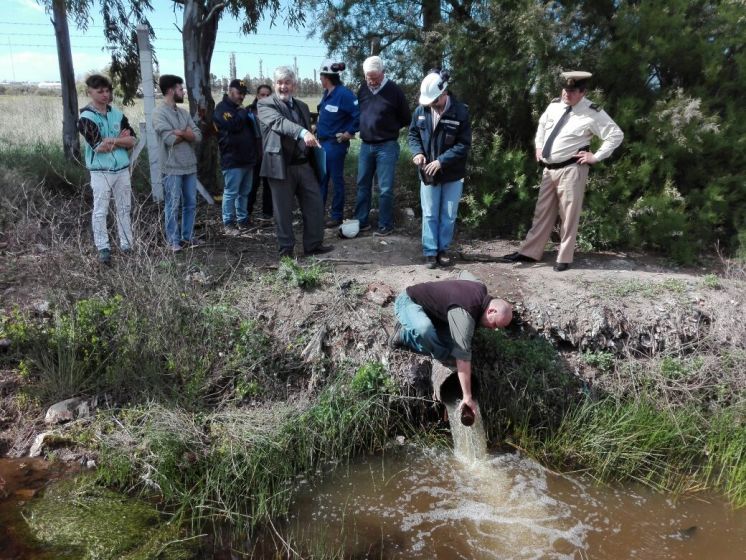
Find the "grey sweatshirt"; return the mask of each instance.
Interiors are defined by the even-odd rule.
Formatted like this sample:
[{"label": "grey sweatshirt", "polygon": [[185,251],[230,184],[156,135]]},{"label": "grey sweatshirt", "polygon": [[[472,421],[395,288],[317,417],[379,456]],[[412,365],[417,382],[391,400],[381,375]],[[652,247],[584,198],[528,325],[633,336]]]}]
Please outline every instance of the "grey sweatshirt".
[{"label": "grey sweatshirt", "polygon": [[[161,173],[165,175],[185,175],[197,172],[197,160],[193,144],[202,140],[201,132],[190,115],[185,109],[178,107],[173,108],[164,103],[155,109],[153,113],[153,126],[159,140],[159,158]],[[188,142],[183,140],[177,143],[175,142],[179,137],[173,134],[174,129],[183,129],[189,126],[195,135],[195,142]]]}]

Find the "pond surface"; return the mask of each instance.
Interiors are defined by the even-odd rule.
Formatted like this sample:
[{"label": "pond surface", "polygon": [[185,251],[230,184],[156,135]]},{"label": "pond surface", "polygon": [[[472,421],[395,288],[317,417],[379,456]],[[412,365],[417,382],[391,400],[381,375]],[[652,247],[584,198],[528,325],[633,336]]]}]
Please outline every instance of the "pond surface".
[{"label": "pond surface", "polygon": [[310,489],[307,484],[295,501],[289,531],[296,534],[296,542],[322,541],[325,549],[343,551],[351,558],[420,559],[633,559],[742,559],[746,557],[746,509],[734,512],[722,499],[702,495],[675,500],[640,486],[609,488],[580,477],[558,475],[517,454],[488,454],[479,436],[481,427],[478,421],[473,430],[452,424],[456,451],[402,447],[400,451],[363,460],[346,469],[339,469],[322,484]]}]

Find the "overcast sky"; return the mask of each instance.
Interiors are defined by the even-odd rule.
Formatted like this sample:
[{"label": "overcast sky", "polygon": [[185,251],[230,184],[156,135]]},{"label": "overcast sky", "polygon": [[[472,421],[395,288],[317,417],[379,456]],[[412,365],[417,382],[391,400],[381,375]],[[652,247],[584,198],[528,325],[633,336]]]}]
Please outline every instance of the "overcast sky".
[{"label": "overcast sky", "polygon": [[[237,75],[242,78],[247,73],[254,77],[259,74],[259,60],[263,60],[263,74],[267,76],[279,65],[292,65],[296,56],[300,78],[313,78],[313,69],[319,67],[326,54],[326,47],[317,39],[306,39],[307,29],[296,31],[289,30],[281,20],[272,28],[267,21],[260,23],[258,34],[247,36],[239,33],[239,22],[227,16],[221,19],[211,67],[213,73],[220,77],[229,75],[229,59],[231,51],[236,53]],[[49,17],[35,0],[2,0],[3,10],[0,16],[0,81],[59,81],[59,73],[54,32]],[[154,48],[160,64],[160,72],[183,75],[184,69],[180,34],[176,27],[182,27],[182,13],[171,0],[153,0],[154,12],[148,17],[156,33]],[[70,31],[75,73],[79,76],[101,69],[110,61],[108,54],[101,48],[104,43],[101,21],[96,7],[93,20],[87,32],[80,31],[70,21]]]}]

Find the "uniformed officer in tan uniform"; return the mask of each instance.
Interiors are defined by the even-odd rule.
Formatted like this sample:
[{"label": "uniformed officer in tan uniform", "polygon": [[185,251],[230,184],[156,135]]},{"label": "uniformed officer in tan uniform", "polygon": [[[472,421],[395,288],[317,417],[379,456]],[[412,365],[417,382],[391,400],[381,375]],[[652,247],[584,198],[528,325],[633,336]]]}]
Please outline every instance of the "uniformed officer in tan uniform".
[{"label": "uniformed officer in tan uniform", "polygon": [[[544,169],[531,229],[519,250],[502,258],[509,262],[535,262],[541,259],[558,215],[561,221],[560,245],[554,270],[560,272],[568,269],[573,260],[578,226],[586,183],[588,178],[589,166],[610,156],[623,140],[623,133],[617,124],[598,106],[585,98],[588,81],[592,74],[588,72],[572,71],[561,73],[562,95],[552,101],[540,118],[535,141],[535,159]],[[602,140],[600,148],[594,153],[590,151],[590,140],[594,135]]]}]

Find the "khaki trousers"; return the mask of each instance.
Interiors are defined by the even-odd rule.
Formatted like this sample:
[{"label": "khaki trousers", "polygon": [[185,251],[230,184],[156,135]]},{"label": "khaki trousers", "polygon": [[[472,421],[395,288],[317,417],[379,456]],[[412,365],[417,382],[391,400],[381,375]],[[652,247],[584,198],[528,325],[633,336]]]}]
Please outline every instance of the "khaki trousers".
[{"label": "khaki trousers", "polygon": [[542,258],[545,246],[549,239],[558,215],[561,221],[560,244],[557,259],[557,263],[572,263],[573,259],[578,227],[589,170],[589,166],[575,164],[556,170],[545,169],[543,174],[533,220],[532,226],[519,250],[521,254],[538,260]]}]

